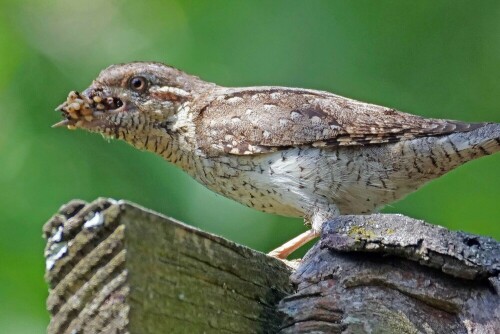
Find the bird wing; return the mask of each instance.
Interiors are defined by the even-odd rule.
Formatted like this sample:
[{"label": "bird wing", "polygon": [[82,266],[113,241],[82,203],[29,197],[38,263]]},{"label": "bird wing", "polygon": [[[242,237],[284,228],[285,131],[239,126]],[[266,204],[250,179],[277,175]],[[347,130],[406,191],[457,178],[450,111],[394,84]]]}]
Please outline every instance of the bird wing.
[{"label": "bird wing", "polygon": [[441,135],[453,132],[469,131],[477,126],[473,124],[437,119],[429,119],[401,112],[385,107],[364,103],[325,92],[288,88],[263,87],[227,90],[200,109],[194,120],[198,139],[198,146],[207,153],[226,153],[238,155],[248,155],[271,152],[281,149],[298,146],[330,147],[380,144],[410,139],[418,137]]}]

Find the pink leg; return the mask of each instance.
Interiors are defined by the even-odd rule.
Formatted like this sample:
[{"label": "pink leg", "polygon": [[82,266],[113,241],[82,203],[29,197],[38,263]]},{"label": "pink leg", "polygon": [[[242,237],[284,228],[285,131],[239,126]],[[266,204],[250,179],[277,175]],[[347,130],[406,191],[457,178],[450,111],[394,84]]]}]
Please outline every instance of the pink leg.
[{"label": "pink leg", "polygon": [[285,259],[292,253],[303,245],[319,236],[311,229],[303,233],[287,242],[281,246],[268,253],[269,256],[275,257],[281,259]]}]

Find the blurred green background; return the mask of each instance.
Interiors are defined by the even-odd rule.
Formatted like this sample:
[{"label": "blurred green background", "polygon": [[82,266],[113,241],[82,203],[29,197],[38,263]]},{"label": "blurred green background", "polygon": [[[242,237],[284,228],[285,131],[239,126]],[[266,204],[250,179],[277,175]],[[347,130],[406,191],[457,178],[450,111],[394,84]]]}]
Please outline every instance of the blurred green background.
[{"label": "blurred green background", "polygon": [[[42,224],[64,203],[73,198],[92,200],[99,196],[127,199],[259,250],[267,251],[304,230],[301,221],[256,212],[206,190],[181,172],[152,154],[140,152],[121,142],[107,142],[97,135],[50,128],[60,117],[53,109],[64,100],[70,90],[85,88],[101,69],[111,64],[136,60],[151,60],[165,62],[210,81],[229,86],[262,85],[282,85],[326,90],[364,101],[380,104],[425,116],[475,121],[500,121],[500,1],[490,1],[329,1],[72,1],[58,0],[2,1],[0,6],[0,333],[43,333],[48,320],[44,302],[47,292],[43,277],[44,270]],[[406,214],[449,227],[500,238],[500,154],[473,162],[458,169],[384,210]]]}]

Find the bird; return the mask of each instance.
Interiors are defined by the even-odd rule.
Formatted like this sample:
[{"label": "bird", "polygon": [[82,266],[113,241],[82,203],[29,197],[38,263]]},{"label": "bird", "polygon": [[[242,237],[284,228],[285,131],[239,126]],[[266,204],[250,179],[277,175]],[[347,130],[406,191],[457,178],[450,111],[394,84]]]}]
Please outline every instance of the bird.
[{"label": "bird", "polygon": [[269,86],[243,87],[223,87],[164,64],[155,62],[133,62],[109,66],[82,92],[71,91],[66,99],[56,110],[61,112],[64,119],[53,126],[80,129],[100,134],[107,138],[123,140],[137,148],[155,153],[186,172],[197,181],[214,192],[260,211],[291,217],[302,217],[311,228],[268,254],[284,260],[294,251],[319,235],[323,224],[340,216],[370,214],[416,190],[428,182],[471,160],[498,152],[500,148],[500,123],[469,123],[452,120],[427,118],[317,90]]}]

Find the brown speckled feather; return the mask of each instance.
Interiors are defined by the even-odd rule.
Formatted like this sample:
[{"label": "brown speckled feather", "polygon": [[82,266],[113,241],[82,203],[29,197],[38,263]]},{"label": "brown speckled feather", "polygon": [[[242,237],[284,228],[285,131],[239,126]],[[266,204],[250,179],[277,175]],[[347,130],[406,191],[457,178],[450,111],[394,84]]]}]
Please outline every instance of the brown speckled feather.
[{"label": "brown speckled feather", "polygon": [[219,95],[203,108],[195,119],[198,144],[204,151],[214,153],[229,153],[239,155],[247,155],[270,152],[293,146],[349,146],[388,143],[424,136],[432,136],[473,130],[483,125],[436,119],[427,119],[380,106],[360,102],[325,92],[310,90],[274,87],[259,87],[257,88],[235,89],[221,88]]}]

